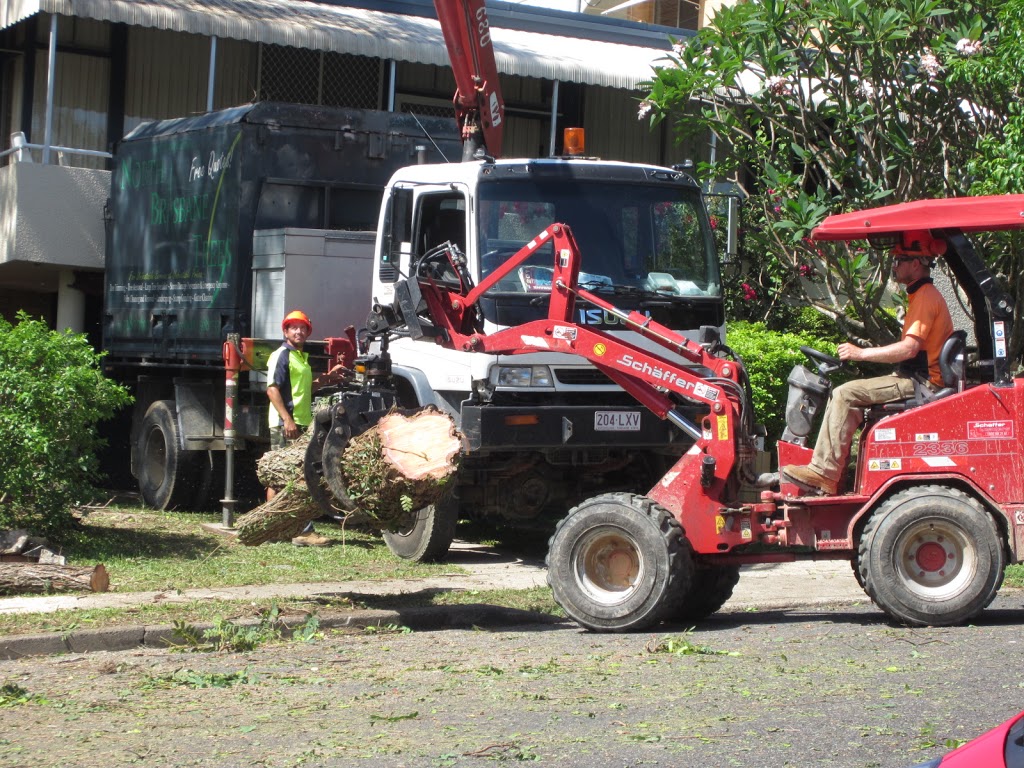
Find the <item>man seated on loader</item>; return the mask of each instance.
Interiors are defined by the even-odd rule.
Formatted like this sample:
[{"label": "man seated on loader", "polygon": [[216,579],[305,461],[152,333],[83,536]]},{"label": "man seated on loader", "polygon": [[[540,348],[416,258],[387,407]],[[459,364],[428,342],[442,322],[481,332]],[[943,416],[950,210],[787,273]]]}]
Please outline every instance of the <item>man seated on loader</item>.
[{"label": "man seated on loader", "polygon": [[902,234],[902,244],[893,248],[893,278],[907,288],[908,300],[900,341],[882,347],[862,348],[850,343],[839,344],[838,355],[842,361],[901,364],[893,374],[848,382],[833,390],[825,412],[811,461],[808,466],[788,465],[780,469],[785,478],[803,487],[830,495],[835,495],[847,462],[854,435],[863,422],[863,408],[872,405],[900,401],[914,397],[914,372],[927,370],[929,383],[937,388],[942,386],[939,356],[944,343],[954,329],[945,299],[932,283],[930,272],[935,258],[946,251],[945,240],[932,238],[928,232],[907,232]]}]

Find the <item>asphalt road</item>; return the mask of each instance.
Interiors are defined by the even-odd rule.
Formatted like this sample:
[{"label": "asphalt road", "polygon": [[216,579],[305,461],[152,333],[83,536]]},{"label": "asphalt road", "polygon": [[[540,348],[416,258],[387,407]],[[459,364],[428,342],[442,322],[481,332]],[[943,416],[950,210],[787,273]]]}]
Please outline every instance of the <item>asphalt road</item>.
[{"label": "asphalt road", "polygon": [[934,629],[895,628],[870,604],[780,610],[749,607],[723,611],[692,631],[678,625],[638,634],[592,634],[568,624],[529,624],[488,631],[478,629],[398,632],[332,631],[310,643],[290,642],[245,653],[177,653],[154,649],[42,657],[0,662],[0,698],[6,690],[9,706],[0,706],[0,766],[119,766],[143,763],[162,766],[479,766],[494,761],[594,768],[633,766],[863,766],[904,768],[939,755],[1024,709],[1021,624],[1024,619],[1024,593],[1011,591],[1001,595],[975,626]]}]

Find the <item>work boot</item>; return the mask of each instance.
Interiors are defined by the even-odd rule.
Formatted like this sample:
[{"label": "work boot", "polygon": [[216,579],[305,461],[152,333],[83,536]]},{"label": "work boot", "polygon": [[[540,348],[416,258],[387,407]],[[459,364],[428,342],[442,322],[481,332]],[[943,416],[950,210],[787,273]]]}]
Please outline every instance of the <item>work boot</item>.
[{"label": "work boot", "polygon": [[787,479],[801,486],[819,491],[827,495],[836,495],[838,482],[827,477],[814,470],[810,466],[788,465],[780,469],[781,474]]},{"label": "work boot", "polygon": [[294,546],[305,547],[328,547],[333,543],[331,539],[321,535],[312,530],[292,538],[291,542]]}]

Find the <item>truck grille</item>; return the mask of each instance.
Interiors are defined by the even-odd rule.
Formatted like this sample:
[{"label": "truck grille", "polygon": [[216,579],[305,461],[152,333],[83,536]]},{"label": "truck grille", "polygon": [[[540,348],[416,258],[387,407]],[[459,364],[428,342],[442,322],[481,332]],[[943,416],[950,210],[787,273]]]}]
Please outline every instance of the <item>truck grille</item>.
[{"label": "truck grille", "polygon": [[555,368],[552,372],[559,383],[567,385],[612,385],[613,383],[607,376],[597,369],[589,368]]}]

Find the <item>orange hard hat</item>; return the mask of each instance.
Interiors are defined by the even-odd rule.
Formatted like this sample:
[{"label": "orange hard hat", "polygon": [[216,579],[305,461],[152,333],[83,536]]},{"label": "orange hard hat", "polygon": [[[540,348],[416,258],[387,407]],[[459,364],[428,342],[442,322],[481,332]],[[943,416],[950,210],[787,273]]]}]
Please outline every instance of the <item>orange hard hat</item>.
[{"label": "orange hard hat", "polygon": [[944,239],[932,236],[929,231],[906,231],[901,234],[900,241],[891,249],[894,255],[917,257],[931,260],[944,254],[947,249],[947,244]]},{"label": "orange hard hat", "polygon": [[303,312],[299,310],[295,310],[288,313],[284,318],[282,322],[282,330],[285,330],[289,324],[296,323],[300,323],[305,325],[309,334],[312,334],[312,325],[308,316]]}]

